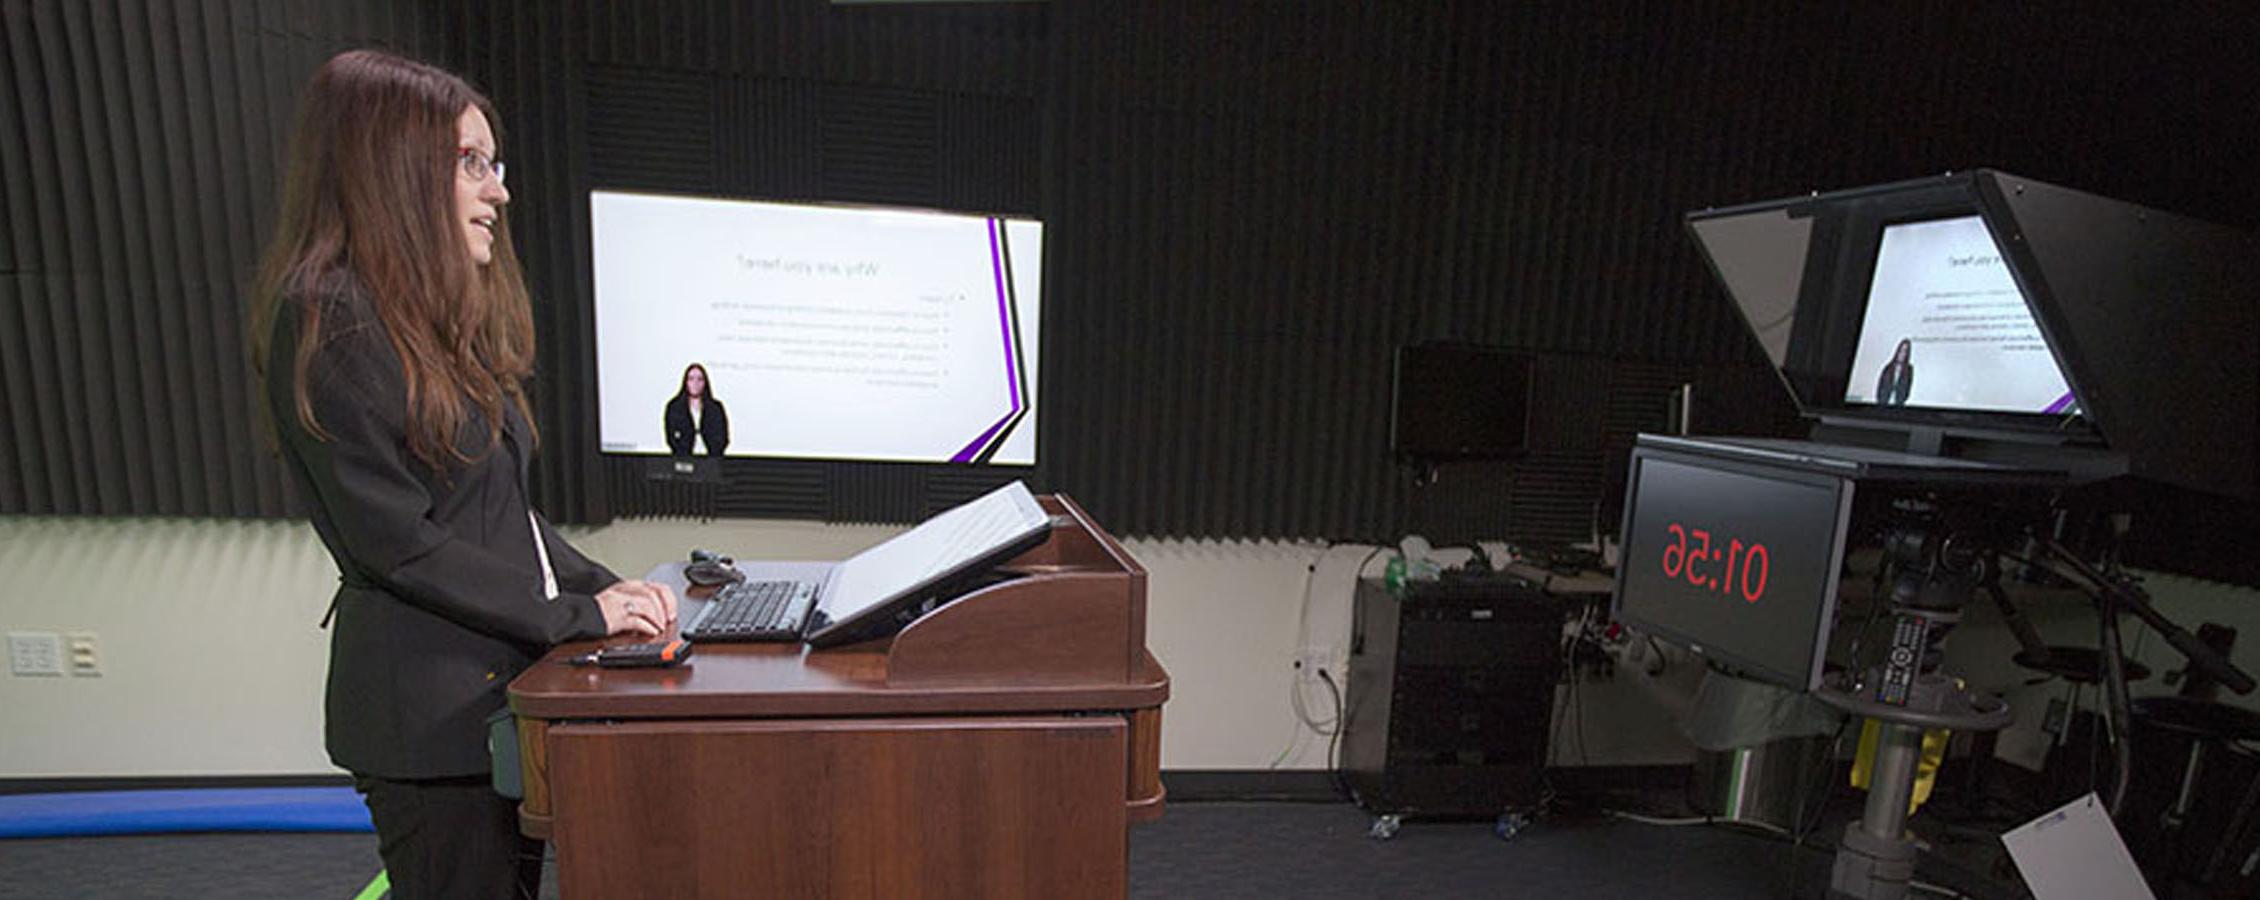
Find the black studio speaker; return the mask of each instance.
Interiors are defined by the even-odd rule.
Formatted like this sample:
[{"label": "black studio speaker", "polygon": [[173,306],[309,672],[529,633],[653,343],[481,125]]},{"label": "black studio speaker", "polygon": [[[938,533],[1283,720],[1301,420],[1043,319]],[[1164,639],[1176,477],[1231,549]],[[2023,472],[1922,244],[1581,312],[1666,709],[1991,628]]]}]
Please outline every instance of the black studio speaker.
[{"label": "black studio speaker", "polygon": [[1361,582],[1357,591],[1340,767],[1359,804],[1370,812],[1446,818],[1488,817],[1539,802],[1548,747],[1555,689],[1561,673],[1560,638],[1563,613],[1558,601],[1535,588],[1502,580],[1476,582],[1415,582],[1396,594],[1371,581]]}]

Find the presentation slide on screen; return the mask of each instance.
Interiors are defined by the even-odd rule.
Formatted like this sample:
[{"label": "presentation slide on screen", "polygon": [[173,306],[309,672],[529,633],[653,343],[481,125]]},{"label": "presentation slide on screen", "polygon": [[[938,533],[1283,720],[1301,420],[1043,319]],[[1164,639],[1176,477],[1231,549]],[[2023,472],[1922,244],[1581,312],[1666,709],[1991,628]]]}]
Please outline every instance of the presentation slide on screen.
[{"label": "presentation slide on screen", "polygon": [[1890,225],[1884,229],[1845,400],[1852,403],[2026,413],[2066,413],[2076,407],[2071,391],[1982,218],[1970,217]]},{"label": "presentation slide on screen", "polygon": [[611,453],[711,455],[717,444],[728,456],[1031,465],[1035,462],[1042,225],[1031,220],[893,209],[833,207],[593,191],[590,199],[601,447]]}]

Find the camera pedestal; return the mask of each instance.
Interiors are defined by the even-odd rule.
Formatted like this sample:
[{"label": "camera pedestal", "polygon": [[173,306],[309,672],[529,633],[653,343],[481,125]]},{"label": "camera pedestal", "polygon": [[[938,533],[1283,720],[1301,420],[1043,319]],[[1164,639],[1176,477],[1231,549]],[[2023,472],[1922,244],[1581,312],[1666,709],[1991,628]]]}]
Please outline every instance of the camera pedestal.
[{"label": "camera pedestal", "polygon": [[[1860,819],[1847,826],[1834,860],[1829,897],[1862,900],[1899,900],[1908,896],[1918,849],[1905,831],[1926,729],[1935,728],[1975,732],[2001,730],[2013,720],[2009,706],[1999,698],[1960,689],[1950,677],[1934,671],[1915,677],[1905,706],[1882,703],[1834,686],[1814,693],[1818,699],[1847,713],[1877,721],[1879,729],[1867,799]],[[1880,666],[1861,683],[1876,684],[1883,678]]]}]

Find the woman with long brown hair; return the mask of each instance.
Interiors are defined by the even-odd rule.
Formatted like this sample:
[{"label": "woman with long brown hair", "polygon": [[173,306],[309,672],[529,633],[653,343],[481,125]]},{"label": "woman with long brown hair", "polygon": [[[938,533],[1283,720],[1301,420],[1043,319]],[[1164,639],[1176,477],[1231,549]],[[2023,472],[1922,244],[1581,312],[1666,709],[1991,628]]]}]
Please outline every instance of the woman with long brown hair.
[{"label": "woman with long brown hair", "polygon": [[1876,392],[1876,404],[1889,406],[1904,406],[1908,401],[1912,386],[1911,339],[1903,339],[1897,343],[1893,356],[1880,371]]},{"label": "woman with long brown hair", "polygon": [[726,409],[716,397],[705,367],[695,362],[685,367],[677,394],[670,399],[662,412],[666,441],[673,455],[681,458],[704,454],[718,459],[723,456],[729,442],[729,425]]},{"label": "woman with long brown hair", "polygon": [[507,201],[491,102],[451,73],[387,53],[352,50],[326,62],[307,86],[292,137],[278,220],[253,297],[253,341],[277,440],[317,533],[339,567],[326,702],[325,744],[333,762],[352,772],[377,828],[395,898],[535,896],[541,867],[542,844],[519,836],[514,805],[490,788],[486,720],[504,705],[507,683],[555,643],[614,634],[657,635],[674,623],[676,598],[664,586],[623,579],[573,549],[528,502],[525,472],[537,438],[523,387],[535,363],[530,305],[503,213]]}]

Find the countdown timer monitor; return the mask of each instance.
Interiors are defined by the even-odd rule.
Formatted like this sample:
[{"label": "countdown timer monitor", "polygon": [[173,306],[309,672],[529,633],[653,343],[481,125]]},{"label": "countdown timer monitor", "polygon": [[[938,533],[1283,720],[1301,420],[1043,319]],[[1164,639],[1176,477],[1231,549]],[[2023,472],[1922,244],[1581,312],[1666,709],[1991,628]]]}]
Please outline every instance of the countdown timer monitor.
[{"label": "countdown timer monitor", "polygon": [[1613,614],[1617,620],[1692,649],[1750,677],[1798,690],[1819,688],[1857,486],[1863,483],[1954,485],[2057,482],[2064,473],[1903,452],[1801,441],[1745,438],[1681,438],[1641,434],[1631,455]]}]

